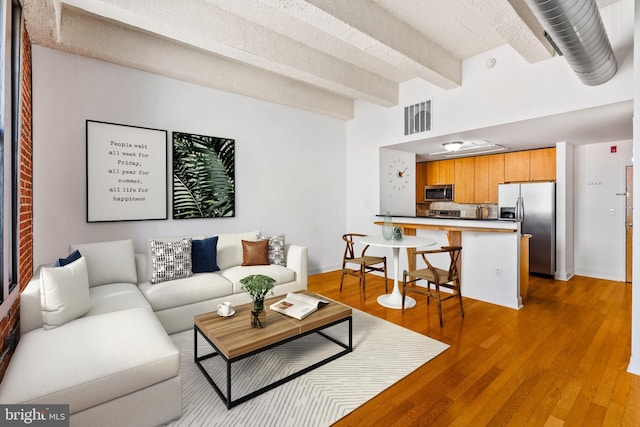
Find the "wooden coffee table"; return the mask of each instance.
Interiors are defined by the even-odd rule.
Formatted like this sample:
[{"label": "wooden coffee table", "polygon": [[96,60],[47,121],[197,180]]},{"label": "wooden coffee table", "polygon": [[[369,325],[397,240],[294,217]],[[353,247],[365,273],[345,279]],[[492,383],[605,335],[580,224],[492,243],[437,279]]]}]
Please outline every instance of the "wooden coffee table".
[{"label": "wooden coffee table", "polygon": [[[335,301],[331,301],[303,320],[298,320],[271,310],[267,306],[285,297],[281,296],[265,300],[265,306],[267,319],[265,328],[260,329],[252,328],[250,324],[250,304],[233,307],[237,313],[231,317],[221,317],[215,312],[194,316],[194,361],[204,375],[226,405],[228,409],[285,383],[352,351],[352,309]],[[343,350],[335,354],[239,398],[232,400],[231,380],[232,364],[238,361],[283,344],[314,333],[316,333],[340,346]],[[226,362],[226,393],[223,392],[203,366],[201,361],[218,355]],[[325,334],[322,330],[344,322],[348,322],[348,344],[343,343]],[[198,356],[198,333],[212,346],[214,351],[202,356]],[[317,296],[309,291],[300,291],[311,296]]]}]

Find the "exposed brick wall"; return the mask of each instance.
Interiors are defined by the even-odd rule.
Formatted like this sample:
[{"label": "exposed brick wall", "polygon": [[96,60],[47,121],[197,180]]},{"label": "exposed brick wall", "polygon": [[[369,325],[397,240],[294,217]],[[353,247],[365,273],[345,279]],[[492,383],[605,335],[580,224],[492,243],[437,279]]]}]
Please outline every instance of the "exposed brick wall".
[{"label": "exposed brick wall", "polygon": [[22,98],[21,125],[19,186],[20,193],[18,237],[19,247],[18,266],[20,291],[24,289],[32,276],[33,268],[33,220],[32,187],[33,182],[32,167],[32,91],[31,48],[31,42],[25,25],[23,27],[23,49],[21,93]]},{"label": "exposed brick wall", "polygon": [[[25,25],[23,25],[23,51],[21,77],[22,75],[21,87],[22,105],[20,121],[21,125],[19,157],[19,183],[18,232],[16,237],[18,244],[18,270],[17,274],[19,290],[22,291],[28,283],[32,275],[33,269],[33,225],[32,194],[32,122],[31,45],[30,39]],[[19,297],[6,317],[0,321],[0,354],[3,350],[3,340],[14,328],[19,320]],[[0,364],[0,380],[4,376],[10,357],[6,357]]]}]

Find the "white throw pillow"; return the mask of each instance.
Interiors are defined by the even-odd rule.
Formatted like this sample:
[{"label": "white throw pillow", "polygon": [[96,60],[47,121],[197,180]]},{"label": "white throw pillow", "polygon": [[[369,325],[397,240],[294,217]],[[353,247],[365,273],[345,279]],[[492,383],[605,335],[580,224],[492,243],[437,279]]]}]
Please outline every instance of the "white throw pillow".
[{"label": "white throw pillow", "polygon": [[43,325],[45,329],[51,329],[62,325],[87,313],[91,307],[86,259],[82,257],[77,260],[63,267],[42,267],[40,273],[41,309]]},{"label": "white throw pillow", "polygon": [[233,234],[218,234],[217,251],[217,264],[220,269],[224,269],[235,266],[241,265],[243,261],[243,257],[242,240],[251,241],[256,241],[260,231],[253,231],[251,232]]}]

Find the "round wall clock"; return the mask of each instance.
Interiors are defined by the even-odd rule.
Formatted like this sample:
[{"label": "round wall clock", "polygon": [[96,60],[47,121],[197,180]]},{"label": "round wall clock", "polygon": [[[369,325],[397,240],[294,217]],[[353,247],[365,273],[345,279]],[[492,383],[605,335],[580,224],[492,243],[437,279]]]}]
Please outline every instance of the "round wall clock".
[{"label": "round wall clock", "polygon": [[387,171],[386,171],[390,185],[392,188],[399,191],[408,187],[409,181],[409,166],[406,161],[400,158],[392,159],[388,164]]}]

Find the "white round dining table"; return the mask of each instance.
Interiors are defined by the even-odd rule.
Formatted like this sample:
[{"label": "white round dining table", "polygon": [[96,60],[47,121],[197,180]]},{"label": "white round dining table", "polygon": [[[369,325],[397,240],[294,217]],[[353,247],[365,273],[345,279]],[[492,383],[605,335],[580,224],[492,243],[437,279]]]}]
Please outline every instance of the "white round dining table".
[{"label": "white round dining table", "polygon": [[[370,235],[360,238],[359,243],[366,245],[382,247],[390,247],[393,251],[393,260],[394,284],[392,292],[388,294],[381,295],[377,298],[377,302],[381,305],[388,308],[398,309],[402,309],[402,294],[399,289],[399,253],[401,248],[417,248],[427,246],[431,246],[436,244],[436,240],[430,238],[418,236],[404,236],[402,240],[385,240],[382,235]],[[414,307],[416,303],[415,299],[406,296],[404,308],[410,308]]]}]

